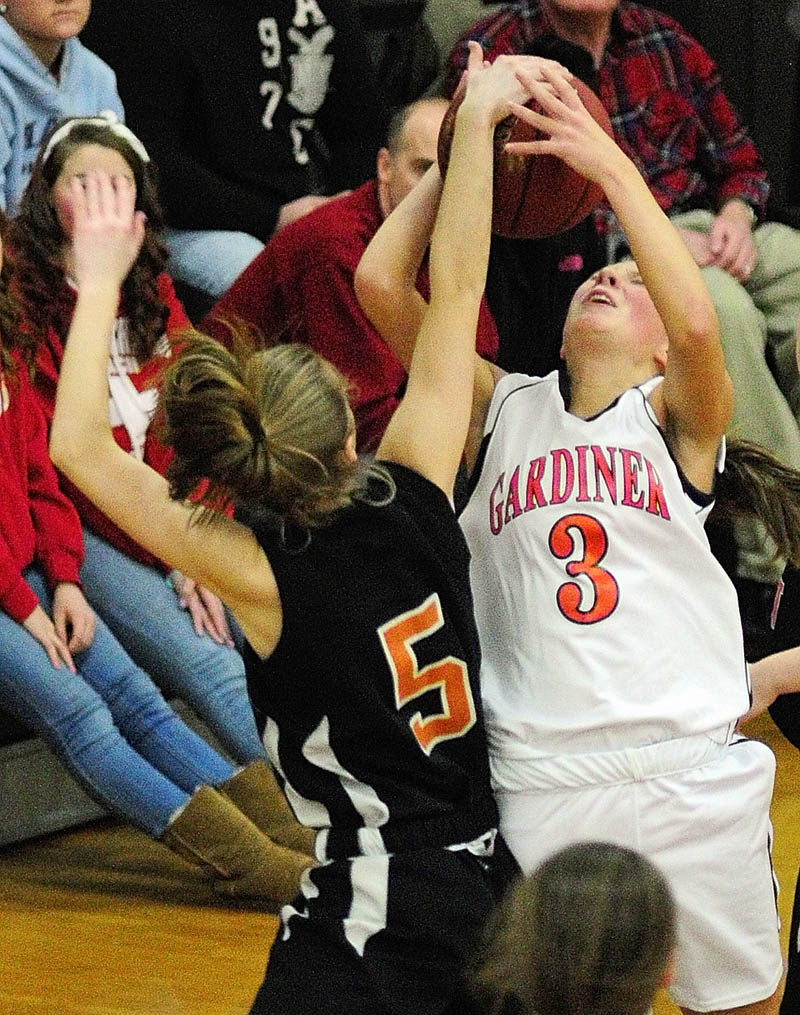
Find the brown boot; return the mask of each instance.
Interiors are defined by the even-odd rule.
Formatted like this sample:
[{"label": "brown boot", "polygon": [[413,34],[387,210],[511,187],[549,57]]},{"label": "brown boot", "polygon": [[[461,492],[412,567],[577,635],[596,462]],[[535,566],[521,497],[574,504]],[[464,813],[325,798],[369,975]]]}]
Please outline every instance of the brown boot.
[{"label": "brown boot", "polygon": [[308,857],[273,842],[256,827],[231,801],[209,786],[201,786],[193,795],[187,804],[171,822],[162,836],[164,844],[186,859],[210,871],[214,877],[214,891],[224,896],[267,900],[280,905],[290,902],[297,894],[303,872],[311,864]]},{"label": "brown boot", "polygon": [[275,842],[312,857],[315,832],[299,823],[294,816],[282,791],[269,765],[263,760],[253,762],[220,785],[218,790],[226,795],[252,822]]}]

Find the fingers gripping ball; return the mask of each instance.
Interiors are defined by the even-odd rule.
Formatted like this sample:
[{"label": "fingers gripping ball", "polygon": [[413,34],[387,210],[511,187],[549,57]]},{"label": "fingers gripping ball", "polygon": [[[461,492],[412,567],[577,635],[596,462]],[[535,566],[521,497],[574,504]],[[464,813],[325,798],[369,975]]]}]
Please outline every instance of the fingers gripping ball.
[{"label": "fingers gripping ball", "polygon": [[[537,129],[512,115],[498,123],[494,137],[494,171],[492,231],[499,235],[512,238],[528,238],[547,237],[569,229],[585,218],[597,205],[603,197],[602,189],[576,172],[554,155],[522,156],[505,152],[504,145],[511,141],[531,141],[543,136]],[[465,86],[463,81],[456,92],[443,120],[438,139],[438,161],[443,177],[446,172],[454,128],[456,112],[464,96]],[[607,112],[591,89],[577,78],[572,82],[588,111],[611,137],[613,133]],[[528,107],[540,111],[538,103],[531,99]]]}]

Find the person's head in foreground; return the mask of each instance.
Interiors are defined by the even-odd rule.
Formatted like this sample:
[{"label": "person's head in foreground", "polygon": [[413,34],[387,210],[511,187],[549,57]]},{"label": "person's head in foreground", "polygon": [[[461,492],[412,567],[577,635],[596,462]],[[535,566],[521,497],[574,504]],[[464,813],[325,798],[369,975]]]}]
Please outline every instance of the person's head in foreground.
[{"label": "person's head in foreground", "polygon": [[658,989],[668,983],[675,932],[674,900],[664,878],[648,860],[633,850],[605,843],[587,842],[566,847],[545,860],[530,876],[519,881],[497,913],[488,930],[484,955],[474,978],[475,990],[490,1012],[512,1015],[646,1015]]}]

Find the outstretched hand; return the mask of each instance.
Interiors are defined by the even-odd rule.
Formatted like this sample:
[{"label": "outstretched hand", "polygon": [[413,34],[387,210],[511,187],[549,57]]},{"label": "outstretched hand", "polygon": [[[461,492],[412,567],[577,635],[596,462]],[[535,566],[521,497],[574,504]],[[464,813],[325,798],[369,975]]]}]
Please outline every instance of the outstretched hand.
[{"label": "outstretched hand", "polygon": [[605,173],[610,170],[618,159],[625,157],[614,141],[587,110],[574,86],[561,74],[555,73],[546,61],[539,71],[544,80],[539,80],[526,69],[519,70],[517,75],[541,108],[542,112],[537,112],[517,103],[511,103],[511,110],[517,117],[533,126],[544,136],[536,140],[521,142],[508,142],[505,150],[513,154],[530,155],[549,154],[560,158],[582,176],[602,186]]},{"label": "outstretched hand", "polygon": [[477,42],[471,41],[465,74],[466,86],[465,104],[478,104],[489,109],[492,121],[498,123],[516,110],[515,104],[525,103],[532,96],[531,81],[546,89],[553,89],[553,80],[569,85],[573,78],[571,72],[555,61],[529,55],[500,55],[491,64],[483,59],[482,49]]},{"label": "outstretched hand", "polygon": [[145,214],[135,209],[136,187],[128,178],[99,171],[94,171],[72,179],[70,185],[73,219],[72,242],[73,272],[79,289],[97,284],[120,285],[128,274],[141,248],[145,231]]}]

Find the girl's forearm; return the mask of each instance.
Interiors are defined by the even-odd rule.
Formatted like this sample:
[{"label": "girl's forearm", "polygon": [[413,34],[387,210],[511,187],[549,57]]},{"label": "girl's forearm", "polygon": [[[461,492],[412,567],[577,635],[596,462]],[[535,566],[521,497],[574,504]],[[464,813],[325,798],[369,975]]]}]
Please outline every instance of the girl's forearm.
[{"label": "girl's forearm", "polygon": [[420,266],[429,244],[443,184],[437,166],[432,166],[422,179],[384,221],[366,248],[357,269],[354,281],[355,292],[364,312],[406,369],[410,366],[416,336],[427,305],[415,287]]},{"label": "girl's forearm", "polygon": [[471,105],[469,93],[457,113],[446,184],[440,202],[431,244],[430,263],[431,289],[446,296],[445,290],[449,289],[451,296],[464,291],[479,302],[485,286],[490,243],[493,188],[493,139],[495,122],[488,108]]},{"label": "girl's forearm", "polygon": [[620,151],[603,182],[605,193],[623,229],[646,286],[667,329],[671,343],[695,342],[707,334],[716,340],[717,328],[716,314],[701,272],[677,231],[660,207],[633,163]]},{"label": "girl's forearm", "polygon": [[793,648],[772,654],[750,665],[751,674],[754,681],[769,682],[776,695],[800,692],[800,646]]},{"label": "girl's forearm", "polygon": [[109,422],[107,368],[110,336],[114,327],[119,297],[119,287],[110,283],[81,286],[65,346],[65,352],[60,371],[55,411],[51,428],[50,453],[54,464],[79,486],[85,489],[85,477],[100,471],[101,465],[98,456],[105,442],[115,446]]}]

